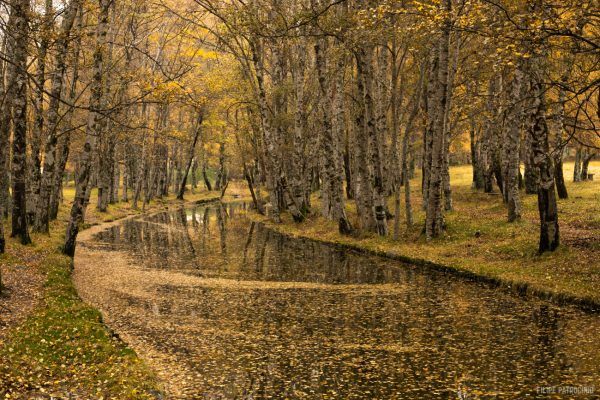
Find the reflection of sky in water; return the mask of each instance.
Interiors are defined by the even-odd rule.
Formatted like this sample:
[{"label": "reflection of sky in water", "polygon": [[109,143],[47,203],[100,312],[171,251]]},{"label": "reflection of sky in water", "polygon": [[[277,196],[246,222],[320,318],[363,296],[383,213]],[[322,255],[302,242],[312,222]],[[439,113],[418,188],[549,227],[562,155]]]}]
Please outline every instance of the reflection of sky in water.
[{"label": "reflection of sky in water", "polygon": [[144,339],[154,350],[174,357],[188,370],[191,395],[212,398],[407,398],[457,398],[458,388],[475,398],[524,398],[539,386],[600,384],[599,318],[567,307],[559,307],[537,300],[526,300],[439,273],[427,272],[393,261],[349,252],[301,239],[289,239],[248,221],[240,204],[220,207],[201,207],[131,220],[96,236],[95,248],[124,251],[147,273],[155,271],[183,273],[197,280],[195,285],[149,285],[143,281],[137,283],[156,299],[136,296],[116,289],[115,302],[122,302],[124,315],[135,315],[124,329]]}]

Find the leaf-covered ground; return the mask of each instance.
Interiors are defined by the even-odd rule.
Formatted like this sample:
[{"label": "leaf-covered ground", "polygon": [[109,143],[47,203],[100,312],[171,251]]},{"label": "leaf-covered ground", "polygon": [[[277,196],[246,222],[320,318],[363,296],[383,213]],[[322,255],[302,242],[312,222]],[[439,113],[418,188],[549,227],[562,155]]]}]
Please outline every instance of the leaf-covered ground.
[{"label": "leaf-covered ground", "polygon": [[[600,304],[600,178],[600,162],[596,161],[590,165],[590,173],[595,173],[596,181],[572,183],[573,163],[565,164],[565,174],[570,197],[566,200],[559,200],[559,215],[562,245],[555,253],[538,255],[539,221],[536,195],[523,196],[523,220],[516,223],[506,223],[506,208],[499,193],[491,196],[471,189],[472,171],[470,166],[455,167],[450,171],[453,190],[454,212],[446,213],[447,231],[443,237],[428,243],[423,238],[422,231],[424,216],[418,175],[411,183],[415,223],[412,229],[407,229],[404,222],[404,209],[401,210],[401,227],[400,238],[397,242],[391,237],[383,238],[372,235],[363,235],[359,237],[345,237],[338,233],[336,224],[315,214],[302,224],[295,224],[289,216],[284,215],[284,225],[272,224],[267,218],[255,214],[255,218],[284,233],[332,242],[345,244],[431,262],[502,281],[508,284],[527,284],[530,289],[560,297],[564,295]],[[356,211],[353,202],[347,206],[350,218],[356,223]],[[315,196],[313,207],[317,211],[319,200]],[[390,210],[394,211],[394,200],[389,199]],[[389,227],[393,230],[393,220]]]}]

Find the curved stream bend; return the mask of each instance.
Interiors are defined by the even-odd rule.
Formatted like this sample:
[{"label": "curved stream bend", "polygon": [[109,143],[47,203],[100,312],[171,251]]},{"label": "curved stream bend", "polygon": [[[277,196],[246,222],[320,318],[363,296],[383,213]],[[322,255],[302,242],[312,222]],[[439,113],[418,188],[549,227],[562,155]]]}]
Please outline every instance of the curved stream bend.
[{"label": "curved stream bend", "polygon": [[244,205],[201,206],[132,219],[84,232],[75,262],[75,279],[81,296],[102,311],[108,324],[157,370],[174,397],[221,399],[298,398],[380,399],[455,398],[459,395],[521,398],[545,386],[596,386],[600,380],[600,317],[537,300],[526,300],[473,283],[467,283],[440,273],[422,271],[394,261],[347,252],[307,240],[286,238],[244,218]]}]

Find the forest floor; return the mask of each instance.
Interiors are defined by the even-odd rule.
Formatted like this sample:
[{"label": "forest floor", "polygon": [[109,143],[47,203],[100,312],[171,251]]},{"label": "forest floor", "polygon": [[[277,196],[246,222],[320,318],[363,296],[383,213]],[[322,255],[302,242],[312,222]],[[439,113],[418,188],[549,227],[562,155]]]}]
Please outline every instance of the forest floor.
[{"label": "forest floor", "polygon": [[[32,235],[33,245],[23,246],[13,239],[7,239],[7,253],[0,256],[0,270],[4,287],[0,296],[0,398],[106,398],[160,398],[161,388],[153,372],[122,342],[105,327],[100,313],[80,300],[71,278],[71,259],[62,255],[59,249],[63,241],[70,203],[74,196],[74,190],[68,187],[65,191],[65,203],[61,208],[58,220],[52,223],[50,235]],[[86,227],[120,219],[142,213],[132,209],[129,203],[112,204],[106,213],[99,213],[95,207],[95,193],[93,193],[86,219]],[[179,206],[183,203],[170,197],[152,203],[145,209],[148,213]],[[218,199],[219,193],[198,192],[186,195],[186,203]]]},{"label": "forest floor", "polygon": [[[446,213],[447,232],[440,238],[427,243],[422,232],[425,216],[422,207],[419,175],[411,182],[415,224],[411,229],[406,227],[403,207],[401,214],[401,229],[398,242],[390,236],[385,238],[374,235],[343,236],[338,233],[337,224],[323,218],[317,213],[300,224],[294,223],[289,215],[283,215],[284,223],[280,225],[272,223],[265,217],[256,214],[252,217],[285,234],[314,239],[402,259],[425,265],[427,264],[498,284],[508,289],[553,299],[559,302],[577,303],[587,308],[600,309],[600,161],[590,164],[590,173],[595,174],[595,181],[572,183],[573,163],[565,164],[565,174],[570,197],[566,200],[559,200],[559,216],[561,235],[561,247],[554,253],[538,254],[539,218],[536,195],[523,195],[523,219],[516,223],[508,223],[506,208],[499,194],[485,194],[471,189],[472,171],[470,166],[453,167],[451,171],[454,211]],[[347,206],[350,219],[356,226],[357,218],[353,201]],[[319,199],[315,198],[313,208],[318,211]],[[394,211],[394,199],[389,199],[390,210]],[[393,231],[393,221],[389,221],[390,230]]]}]

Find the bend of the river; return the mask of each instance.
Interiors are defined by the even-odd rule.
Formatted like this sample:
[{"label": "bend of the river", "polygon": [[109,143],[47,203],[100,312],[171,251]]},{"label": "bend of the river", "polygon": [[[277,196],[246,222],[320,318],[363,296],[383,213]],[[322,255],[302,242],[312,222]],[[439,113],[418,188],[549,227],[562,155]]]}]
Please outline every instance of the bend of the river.
[{"label": "bend of the river", "polygon": [[572,387],[600,392],[600,316],[534,299],[525,299],[479,284],[374,256],[368,256],[301,239],[287,238],[247,219],[243,203],[194,207],[126,220],[83,233],[75,262],[75,281],[82,297],[103,312],[107,324],[144,358],[167,384],[168,393],[175,398],[236,399],[379,399],[592,398],[584,394],[572,395],[540,393]]}]

